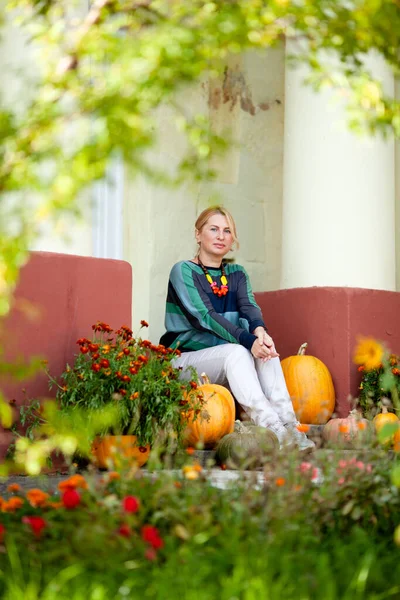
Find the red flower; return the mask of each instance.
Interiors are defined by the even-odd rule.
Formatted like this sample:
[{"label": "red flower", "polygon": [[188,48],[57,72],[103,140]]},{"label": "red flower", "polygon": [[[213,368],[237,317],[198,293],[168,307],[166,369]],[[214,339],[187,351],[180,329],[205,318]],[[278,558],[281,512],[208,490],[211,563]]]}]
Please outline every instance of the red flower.
[{"label": "red flower", "polygon": [[79,339],[78,339],[76,343],[79,345],[83,345],[91,343],[89,342],[91,341],[86,338],[81,338]]},{"label": "red flower", "polygon": [[47,524],[43,518],[38,516],[25,516],[22,518],[22,522],[30,525],[31,529],[35,536],[39,538],[41,535],[42,531],[47,525]]},{"label": "red flower", "polygon": [[156,550],[152,547],[147,547],[147,548],[144,555],[147,560],[153,561],[157,559],[157,555]]},{"label": "red flower", "polygon": [[142,354],[137,357],[138,361],[139,361],[143,363],[147,363],[148,361],[148,357]]},{"label": "red flower", "polygon": [[149,327],[149,325],[147,321],[143,320],[140,321],[141,327]]},{"label": "red flower", "polygon": [[81,501],[81,497],[79,493],[76,489],[70,488],[64,492],[62,496],[62,500],[64,507],[70,510],[75,508],[79,505]]},{"label": "red flower", "polygon": [[104,368],[109,368],[110,364],[108,359],[102,359],[100,362],[101,367]]},{"label": "red flower", "polygon": [[111,332],[113,331],[111,327],[107,324],[103,322],[98,321],[96,324],[92,325],[92,329],[95,331]]},{"label": "red flower", "polygon": [[92,371],[97,372],[99,372],[101,368],[100,364],[98,363],[93,363],[91,367]]},{"label": "red flower", "polygon": [[123,396],[125,396],[127,394],[126,390],[122,389],[118,390],[118,393]]},{"label": "red flower", "polygon": [[125,355],[129,355],[130,354],[130,350],[129,348],[125,348],[123,351]]},{"label": "red flower", "polygon": [[4,542],[3,541],[6,530],[5,526],[2,524],[0,524],[0,543]]},{"label": "red flower", "polygon": [[132,375],[136,375],[137,373],[137,368],[133,367],[131,367],[130,366],[129,371]]},{"label": "red flower", "polygon": [[92,360],[97,360],[99,357],[100,356],[99,353],[94,353],[92,356]]},{"label": "red flower", "polygon": [[95,352],[99,349],[99,345],[97,344],[90,343],[88,346],[88,347],[90,351],[91,352]]},{"label": "red flower", "polygon": [[135,513],[139,510],[140,506],[140,502],[138,498],[134,496],[127,496],[123,499],[122,503],[124,511],[128,513]]},{"label": "red flower", "polygon": [[122,381],[126,382],[130,382],[131,378],[127,375],[123,375],[122,377]]},{"label": "red flower", "polygon": [[81,346],[80,351],[81,353],[85,354],[89,352],[89,351],[88,347],[84,346]]},{"label": "red flower", "polygon": [[118,533],[122,536],[126,537],[130,537],[131,535],[131,531],[130,527],[126,524],[121,524],[121,525],[118,530]]},{"label": "red flower", "polygon": [[161,549],[164,545],[164,541],[162,540],[156,527],[149,525],[144,525],[141,530],[142,539],[155,549]]},{"label": "red flower", "polygon": [[192,389],[197,389],[198,385],[195,381],[190,381],[190,385]]}]

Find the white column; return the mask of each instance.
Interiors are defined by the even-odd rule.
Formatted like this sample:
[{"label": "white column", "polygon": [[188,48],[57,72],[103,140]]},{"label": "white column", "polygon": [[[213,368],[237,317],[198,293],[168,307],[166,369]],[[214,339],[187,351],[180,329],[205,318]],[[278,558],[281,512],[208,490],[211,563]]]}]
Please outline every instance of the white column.
[{"label": "white column", "polygon": [[[393,141],[386,142],[379,138],[358,137],[347,129],[346,115],[342,103],[334,102],[331,92],[316,93],[303,85],[304,71],[286,69],[285,96],[284,173],[281,288],[315,286],[345,286],[392,290],[396,290],[395,247],[395,178]],[[394,79],[379,58],[372,57],[368,64],[382,81],[387,91],[393,95]]]}]

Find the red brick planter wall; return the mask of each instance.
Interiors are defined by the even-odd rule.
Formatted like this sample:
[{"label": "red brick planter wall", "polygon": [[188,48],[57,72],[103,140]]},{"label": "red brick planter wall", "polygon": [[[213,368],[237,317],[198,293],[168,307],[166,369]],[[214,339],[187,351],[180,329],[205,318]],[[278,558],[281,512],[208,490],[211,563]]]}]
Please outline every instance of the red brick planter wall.
[{"label": "red brick planter wall", "polygon": [[[92,333],[91,325],[99,319],[108,323],[115,329],[124,324],[131,325],[132,286],[132,274],[130,264],[124,261],[42,252],[33,252],[29,261],[20,273],[20,281],[16,289],[14,306],[10,314],[0,322],[0,339],[9,360],[21,356],[25,358],[40,356],[47,359],[50,372],[57,377],[63,370],[67,362],[71,362],[77,350],[76,340],[83,336],[89,337]],[[15,399],[18,406],[28,397],[49,396],[47,377],[43,374],[39,374],[27,382],[10,382],[0,378],[0,387],[9,399]],[[10,434],[3,431],[0,435],[0,458],[9,442]],[[22,388],[26,388],[26,395],[22,392]]]},{"label": "red brick planter wall", "polygon": [[357,396],[360,377],[351,359],[358,335],[372,336],[386,343],[391,351],[400,354],[400,322],[398,317],[400,306],[400,293],[357,288],[314,287],[312,288],[299,288],[269,292],[257,293],[256,299],[262,309],[267,326],[275,341],[282,359],[295,353],[303,342],[308,342],[308,353],[317,356],[327,365],[332,375],[336,392],[336,411],[341,416],[347,415],[349,411],[348,395]]}]

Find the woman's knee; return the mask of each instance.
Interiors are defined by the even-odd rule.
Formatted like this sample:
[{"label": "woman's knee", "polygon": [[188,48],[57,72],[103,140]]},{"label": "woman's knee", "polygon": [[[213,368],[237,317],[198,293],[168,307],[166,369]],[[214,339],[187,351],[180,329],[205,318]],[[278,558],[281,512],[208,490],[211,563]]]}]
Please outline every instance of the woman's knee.
[{"label": "woman's knee", "polygon": [[237,344],[229,344],[229,348],[226,357],[226,364],[239,361],[253,361],[252,356],[249,350],[247,350],[244,346]]}]

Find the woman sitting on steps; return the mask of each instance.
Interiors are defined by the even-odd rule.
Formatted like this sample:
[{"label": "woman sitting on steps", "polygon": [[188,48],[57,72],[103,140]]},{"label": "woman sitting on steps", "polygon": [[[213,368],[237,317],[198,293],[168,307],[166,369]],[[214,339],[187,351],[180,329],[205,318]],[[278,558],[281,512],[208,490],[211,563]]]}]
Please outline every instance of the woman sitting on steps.
[{"label": "woman sitting on steps", "polygon": [[255,300],[246,271],[241,265],[224,263],[223,259],[238,241],[235,223],[231,214],[222,207],[218,206],[203,210],[195,224],[195,234],[198,246],[196,258],[176,263],[172,268],[169,279],[165,321],[166,331],[159,342],[166,346],[179,349],[182,353],[174,362],[174,367],[194,367],[199,373],[205,372],[212,383],[228,385],[236,399],[254,424],[269,428],[277,435],[281,448],[294,442],[300,450],[312,450],[316,445],[297,429],[298,424],[286,386],[279,359],[272,338],[268,335],[261,311]]}]

